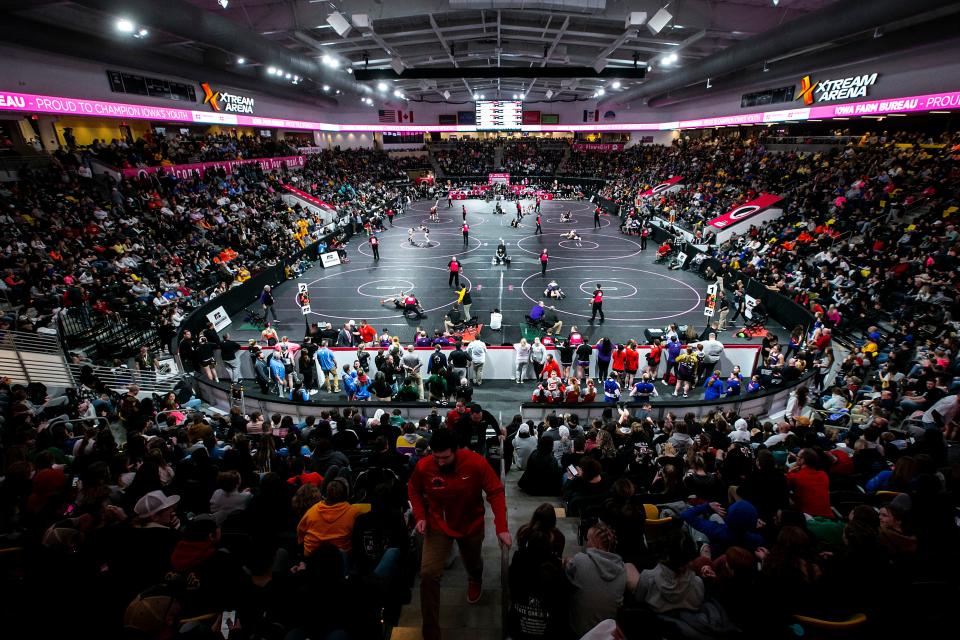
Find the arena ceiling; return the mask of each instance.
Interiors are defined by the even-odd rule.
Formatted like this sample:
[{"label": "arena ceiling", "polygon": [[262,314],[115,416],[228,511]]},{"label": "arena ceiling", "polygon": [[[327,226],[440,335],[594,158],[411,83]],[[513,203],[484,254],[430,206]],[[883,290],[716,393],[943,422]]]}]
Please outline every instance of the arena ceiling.
[{"label": "arena ceiling", "polygon": [[[384,103],[411,100],[468,102],[476,95],[505,99],[523,95],[528,100],[620,100],[656,97],[704,80],[698,70],[715,68],[714,77],[748,70],[759,63],[749,51],[763,52],[762,68],[793,57],[875,39],[884,30],[912,27],[957,14],[960,3],[935,0],[853,2],[849,0],[423,0],[95,0],[19,2],[0,0],[0,38],[23,42],[25,32],[49,30],[48,37],[30,37],[34,46],[67,49],[72,36],[79,35],[75,48],[81,56],[99,58],[117,54],[109,43],[118,41],[115,22],[126,17],[148,33],[122,44],[131,64],[165,60],[164,72],[177,60],[269,84],[260,88],[280,94],[326,97],[340,101],[357,93],[377,96],[380,84],[387,88],[380,96]],[[664,8],[671,18],[661,28],[650,28],[654,18]],[[279,79],[265,72],[270,68],[285,70]],[[777,42],[784,43],[777,55],[769,55]]]}]

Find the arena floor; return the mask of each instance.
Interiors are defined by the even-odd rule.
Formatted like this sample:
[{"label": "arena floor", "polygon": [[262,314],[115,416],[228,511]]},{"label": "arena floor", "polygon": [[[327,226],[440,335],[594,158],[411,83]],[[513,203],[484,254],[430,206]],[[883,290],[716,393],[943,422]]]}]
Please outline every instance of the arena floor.
[{"label": "arena floor", "polygon": [[[509,226],[515,214],[514,202],[504,202],[505,215],[492,214],[496,204],[478,200],[455,201],[450,210],[440,201],[440,223],[427,222],[432,201],[417,201],[395,220],[396,226],[381,234],[380,261],[375,262],[365,234],[354,238],[348,245],[349,263],[325,269],[318,264],[295,281],[284,283],[275,290],[280,327],[290,326],[291,339],[298,334],[305,320],[295,299],[298,283],[308,284],[312,310],[306,319],[312,322],[331,322],[335,327],[348,320],[367,320],[379,330],[386,328],[406,342],[418,324],[403,317],[399,311],[380,304],[380,300],[412,289],[428,315],[419,325],[426,329],[443,328],[443,317],[456,296],[448,283],[448,261],[456,254],[463,266],[461,280],[470,287],[473,303],[471,314],[487,325],[491,311],[498,307],[504,315],[501,335],[484,329],[483,338],[490,344],[518,342],[525,315],[542,296],[547,281],[555,279],[568,297],[553,302],[558,316],[564,323],[563,334],[574,324],[591,340],[607,336],[618,342],[640,338],[645,328],[692,323],[699,331],[707,324],[702,312],[706,283],[694,274],[654,264],[656,245],[651,243],[641,252],[639,238],[620,234],[616,218],[602,215],[602,229],[593,229],[593,204],[585,201],[542,201],[541,208],[543,235],[535,235],[535,215],[525,216],[519,229]],[[605,322],[590,325],[590,297],[596,282],[603,282]],[[500,238],[504,239],[512,265],[495,267],[491,261]],[[426,223],[430,230],[430,243],[425,243],[422,231],[415,234],[416,245],[408,243],[408,229]],[[468,247],[463,245],[461,205],[466,205],[470,230]],[[541,276],[538,256],[545,246],[551,256],[546,277]],[[560,235],[575,228],[582,239],[582,247]],[[569,209],[573,215],[572,223],[560,223],[561,213]]]}]

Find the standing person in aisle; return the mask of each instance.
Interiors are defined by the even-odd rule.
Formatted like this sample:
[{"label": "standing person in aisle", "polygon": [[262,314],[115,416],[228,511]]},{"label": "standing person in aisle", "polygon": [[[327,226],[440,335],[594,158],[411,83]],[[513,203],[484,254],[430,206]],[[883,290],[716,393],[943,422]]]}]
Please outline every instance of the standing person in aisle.
[{"label": "standing person in aisle", "polygon": [[603,300],[603,295],[602,284],[598,282],[591,298],[592,312],[590,322],[592,325],[598,313],[600,317],[600,323],[604,323]]},{"label": "standing person in aisle", "polygon": [[644,225],[640,233],[640,247],[641,251],[646,250],[647,241],[650,234],[650,230],[648,226]]},{"label": "standing person in aisle", "polygon": [[418,461],[408,483],[408,495],[416,521],[415,531],[424,537],[421,566],[421,600],[422,632],[424,640],[439,640],[441,636],[439,620],[440,606],[440,583],[446,561],[455,542],[468,575],[467,600],[470,604],[478,602],[482,595],[483,558],[481,553],[484,534],[485,509],[483,495],[490,504],[500,545],[509,549],[513,544],[508,528],[504,486],[484,457],[467,449],[459,448],[456,434],[448,429],[439,429],[433,435],[431,442],[432,454]]},{"label": "standing person in aisle", "polygon": [[541,217],[540,213],[537,213],[536,220],[536,228],[534,234],[534,235],[539,234],[543,234],[542,228],[541,225]]},{"label": "standing person in aisle", "polygon": [[456,289],[460,289],[460,277],[461,265],[455,255],[448,264],[449,273],[448,286],[453,287],[455,283]]},{"label": "standing person in aisle", "polygon": [[541,266],[541,273],[542,277],[545,277],[549,260],[548,250],[544,248],[541,253],[539,258]]},{"label": "standing person in aisle", "polygon": [[472,297],[468,288],[462,286],[457,295],[458,296],[457,301],[462,305],[464,313],[464,320],[469,321],[471,320],[470,312],[470,308],[472,305]]},{"label": "standing person in aisle", "polygon": [[371,235],[368,241],[370,245],[373,255],[375,261],[379,261],[380,258],[379,253],[379,246],[380,242],[376,235]]},{"label": "standing person in aisle", "polygon": [[390,227],[394,227],[393,220],[395,216],[395,212],[393,208],[388,208],[386,212],[390,226]]},{"label": "standing person in aisle", "polygon": [[469,225],[464,221],[462,227],[463,243],[464,247],[468,247],[469,235]]}]

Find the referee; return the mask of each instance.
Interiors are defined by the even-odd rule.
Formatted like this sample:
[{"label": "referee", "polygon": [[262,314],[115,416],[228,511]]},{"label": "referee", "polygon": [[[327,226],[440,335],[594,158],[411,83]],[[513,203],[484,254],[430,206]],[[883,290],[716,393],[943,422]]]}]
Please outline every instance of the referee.
[{"label": "referee", "polygon": [[379,253],[379,245],[380,243],[376,235],[372,235],[368,241],[371,247],[373,255],[375,261],[379,261],[380,258]]},{"label": "referee", "polygon": [[601,209],[599,205],[595,208],[594,215],[594,228],[601,228],[600,217]]}]

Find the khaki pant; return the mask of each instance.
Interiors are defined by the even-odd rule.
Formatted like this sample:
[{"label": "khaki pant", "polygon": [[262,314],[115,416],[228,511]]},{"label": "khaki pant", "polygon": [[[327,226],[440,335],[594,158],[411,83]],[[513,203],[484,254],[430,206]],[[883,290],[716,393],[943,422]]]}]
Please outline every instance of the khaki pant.
[{"label": "khaki pant", "polygon": [[336,369],[329,371],[323,371],[324,379],[323,387],[327,390],[335,393],[339,393],[339,380]]},{"label": "khaki pant", "polygon": [[484,535],[482,531],[470,537],[454,539],[438,531],[428,530],[423,543],[421,569],[421,601],[422,631],[424,640],[438,640],[441,638],[439,624],[440,594],[440,581],[443,574],[444,566],[455,541],[470,580],[482,581],[483,563],[481,552]]},{"label": "khaki pant", "polygon": [[719,317],[718,324],[720,329],[725,329],[727,325],[726,324],[729,313],[729,308],[723,309],[719,312]]},{"label": "khaki pant", "polygon": [[484,366],[484,363],[473,363],[474,376],[474,380],[475,384],[482,384],[483,379],[482,375]]}]

